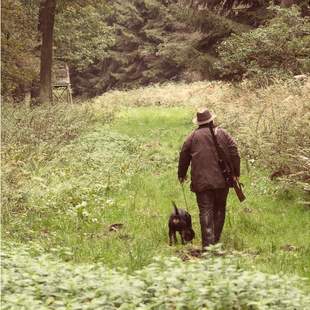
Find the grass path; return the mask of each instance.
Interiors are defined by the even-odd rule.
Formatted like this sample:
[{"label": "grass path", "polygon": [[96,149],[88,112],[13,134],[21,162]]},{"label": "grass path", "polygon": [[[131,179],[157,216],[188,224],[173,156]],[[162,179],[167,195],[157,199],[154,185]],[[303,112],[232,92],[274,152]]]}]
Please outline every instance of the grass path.
[{"label": "grass path", "polygon": [[[132,271],[149,264],[156,255],[175,255],[176,251],[184,251],[183,247],[168,247],[167,220],[171,210],[171,199],[175,200],[179,206],[185,207],[182,192],[176,177],[178,151],[186,135],[192,128],[191,120],[192,109],[184,107],[165,108],[161,107],[137,107],[124,109],[118,113],[114,122],[108,125],[97,124],[89,131],[62,149],[54,160],[43,166],[31,171],[31,177],[25,188],[29,209],[20,216],[8,216],[3,222],[3,232],[6,239],[23,243],[31,241],[56,254],[65,260],[76,262],[102,262],[111,267],[125,267]],[[310,277],[310,219],[309,212],[297,204],[294,194],[276,192],[276,186],[269,181],[266,175],[252,166],[249,171],[243,167],[242,180],[245,184],[247,200],[242,204],[238,203],[233,193],[229,196],[227,217],[222,240],[225,249],[229,251],[239,251],[247,255],[240,258],[240,264],[254,265],[260,270],[275,273],[281,272]],[[194,196],[187,187],[186,194],[189,204],[197,237],[194,242],[193,247],[200,247],[200,237],[198,213]],[[122,224],[122,228],[111,230],[111,224]]]}]

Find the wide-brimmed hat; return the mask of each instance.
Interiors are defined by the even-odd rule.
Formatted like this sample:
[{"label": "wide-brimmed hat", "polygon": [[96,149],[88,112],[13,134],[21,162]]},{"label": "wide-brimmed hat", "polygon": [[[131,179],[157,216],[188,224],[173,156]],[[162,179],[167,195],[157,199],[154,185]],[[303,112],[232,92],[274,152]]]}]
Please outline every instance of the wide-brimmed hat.
[{"label": "wide-brimmed hat", "polygon": [[196,117],[193,118],[193,123],[197,125],[201,125],[209,123],[215,119],[216,115],[211,113],[208,109],[204,108],[205,109],[202,109],[196,113]]}]

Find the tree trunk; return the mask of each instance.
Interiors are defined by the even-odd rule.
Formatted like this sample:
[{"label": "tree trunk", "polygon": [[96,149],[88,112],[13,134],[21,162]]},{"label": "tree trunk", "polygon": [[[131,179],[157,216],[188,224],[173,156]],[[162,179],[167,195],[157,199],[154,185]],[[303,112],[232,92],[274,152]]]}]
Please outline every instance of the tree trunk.
[{"label": "tree trunk", "polygon": [[54,21],[56,5],[56,0],[40,0],[39,25],[39,30],[42,34],[41,54],[40,61],[40,92],[39,99],[40,103],[52,103],[52,69],[53,47],[53,35]]}]

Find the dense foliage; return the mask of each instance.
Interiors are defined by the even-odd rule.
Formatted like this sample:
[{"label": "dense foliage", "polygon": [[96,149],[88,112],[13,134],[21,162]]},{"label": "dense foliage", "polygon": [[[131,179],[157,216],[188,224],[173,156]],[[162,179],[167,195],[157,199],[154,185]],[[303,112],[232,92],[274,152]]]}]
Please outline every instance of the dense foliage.
[{"label": "dense foliage", "polygon": [[30,90],[32,82],[38,74],[39,70],[38,68],[39,62],[33,53],[35,50],[37,43],[36,21],[34,21],[36,9],[31,6],[24,6],[20,1],[8,0],[1,3],[2,10],[1,15],[1,71],[2,95],[6,96],[13,95],[17,100],[20,95],[25,93],[25,91]]},{"label": "dense foliage", "polygon": [[302,289],[302,280],[297,278],[270,275],[253,271],[247,271],[239,268],[232,256],[225,258],[207,255],[205,259],[184,263],[179,259],[174,258],[156,259],[154,263],[131,275],[121,271],[114,271],[100,265],[81,265],[77,266],[55,260],[49,254],[31,258],[28,247],[19,247],[18,253],[5,245],[2,254],[2,309],[57,309],[61,307],[73,309],[168,309],[172,308],[181,309],[269,309],[283,310],[290,309],[307,309],[310,305],[310,299],[306,291]]},{"label": "dense foliage", "polygon": [[[17,101],[30,90],[36,95],[39,76],[41,39],[38,31],[39,17],[39,2],[35,1],[11,1],[6,1],[1,4],[3,17],[1,22],[2,28],[1,36],[2,40],[2,93],[5,97],[14,96]],[[83,2],[65,1],[57,1],[57,9],[55,26],[54,59],[59,59],[65,61],[72,67],[80,69],[90,65],[95,61],[105,57],[107,48],[113,45],[113,31],[112,27],[107,25],[106,19],[109,9],[104,2],[87,1]]]},{"label": "dense foliage", "polygon": [[[262,80],[278,74],[287,75],[309,72],[309,33],[308,8],[304,1],[297,1],[302,11],[301,16],[296,9],[288,10],[279,10],[278,16],[269,21],[274,15],[267,7],[270,1],[199,1],[119,0],[115,1],[57,1],[57,10],[55,18],[55,39],[54,54],[55,58],[65,60],[70,66],[74,94],[78,96],[96,96],[112,88],[130,88],[168,80],[178,80],[193,81],[205,79],[234,79],[249,76]],[[38,18],[38,1],[10,1],[2,3],[3,12],[2,33],[3,95],[21,97],[29,90],[37,86],[40,48],[40,37],[37,30]],[[275,45],[275,38],[281,40],[282,44]]]},{"label": "dense foliage", "polygon": [[76,95],[94,96],[112,88],[131,88],[156,82],[160,82],[168,80],[181,80],[192,81],[204,79],[215,79],[218,75],[214,68],[214,63],[217,58],[217,54],[215,48],[219,41],[233,33],[240,33],[250,27],[214,13],[207,9],[201,11],[190,7],[190,2],[149,0],[147,1],[133,0],[109,2],[110,10],[106,21],[115,27],[115,43],[105,56],[83,71],[73,72],[73,78]]},{"label": "dense foliage", "polygon": [[305,74],[310,72],[310,22],[309,18],[302,18],[298,9],[296,7],[290,10],[275,8],[276,16],[265,25],[254,30],[238,35],[234,34],[220,45],[219,52],[221,59],[219,66],[220,73],[222,77],[240,79],[245,77],[259,80],[260,81],[270,81],[276,77],[283,77],[291,75]]},{"label": "dense foliage", "polygon": [[106,21],[110,8],[103,2],[98,3],[85,1],[84,5],[79,2],[73,2],[65,5],[56,16],[55,29],[55,35],[56,57],[66,61],[74,68],[79,69],[89,66],[94,62],[105,57],[107,50],[113,43],[113,28],[107,25]]}]

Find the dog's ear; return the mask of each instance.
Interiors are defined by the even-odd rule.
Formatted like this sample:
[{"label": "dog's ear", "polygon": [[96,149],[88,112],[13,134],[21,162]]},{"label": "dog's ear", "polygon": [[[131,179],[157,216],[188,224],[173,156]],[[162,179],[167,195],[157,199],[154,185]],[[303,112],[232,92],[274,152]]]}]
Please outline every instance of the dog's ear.
[{"label": "dog's ear", "polygon": [[179,215],[179,212],[175,202],[173,200],[172,202],[176,215]]}]

